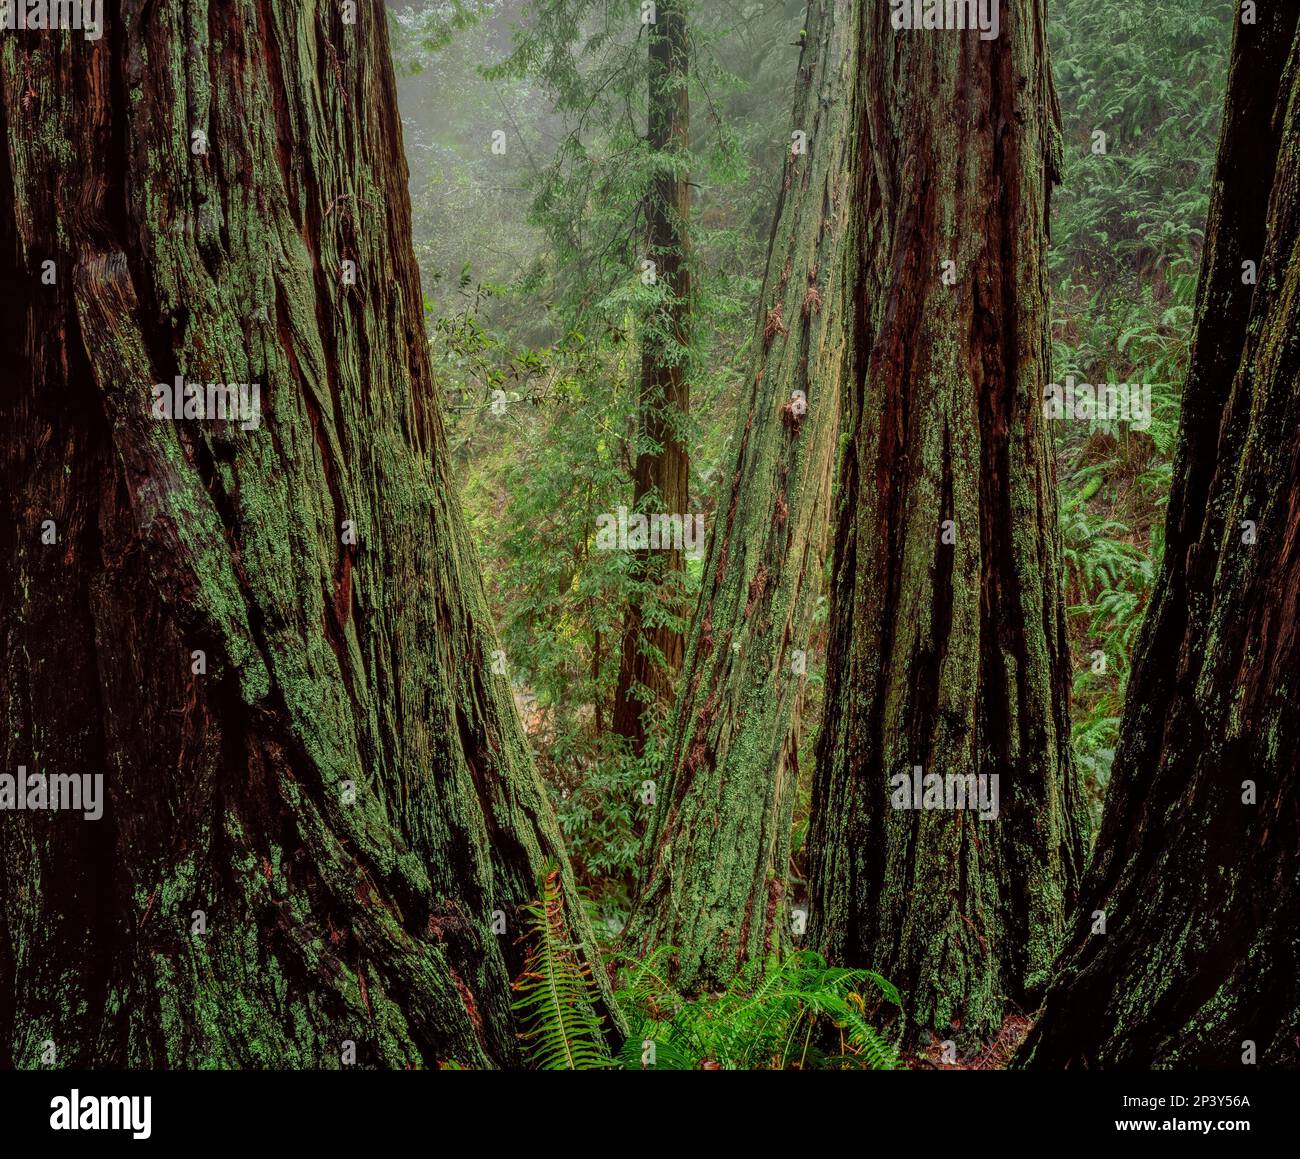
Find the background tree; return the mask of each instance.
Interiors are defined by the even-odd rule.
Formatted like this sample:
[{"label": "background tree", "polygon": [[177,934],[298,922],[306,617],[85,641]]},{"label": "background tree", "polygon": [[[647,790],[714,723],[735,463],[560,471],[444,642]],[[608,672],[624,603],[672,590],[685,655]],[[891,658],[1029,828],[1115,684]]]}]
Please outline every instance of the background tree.
[{"label": "background tree", "polygon": [[[657,300],[642,332],[642,376],[633,508],[639,512],[688,516],[690,502],[688,433],[691,324],[690,184],[687,169],[689,142],[689,44],[686,0],[661,0],[648,30],[648,143],[656,166],[646,199],[647,248],[645,260],[653,263]],[[658,624],[645,612],[661,603],[669,608],[678,598],[671,594],[646,603],[634,596],[625,616],[620,672],[615,697],[613,724],[615,732],[629,739],[637,753],[644,749],[646,731],[643,716],[648,704],[664,710],[672,701],[676,677],[682,663],[683,633],[674,620]],[[679,588],[684,553],[672,545],[666,550],[636,552],[633,576],[635,584]]]},{"label": "background tree", "polygon": [[839,414],[840,383],[847,370],[853,305],[848,293],[857,148],[853,104],[857,44],[848,1],[813,4],[799,57],[793,125],[755,330],[752,372],[733,443],[735,459],[715,515],[680,696],[662,770],[655,779],[656,808],[641,853],[644,865],[638,899],[623,944],[642,954],[661,944],[679,948],[673,975],[685,990],[721,989],[741,967],[788,942],[781,931],[789,917],[785,894],[793,806],[799,767],[801,712],[809,662],[812,612],[821,590],[829,496]]},{"label": "background tree", "polygon": [[1300,715],[1292,686],[1300,660],[1295,618],[1300,590],[1297,496],[1300,492],[1300,209],[1300,28],[1294,6],[1258,7],[1255,22],[1235,27],[1222,134],[1196,308],[1196,327],[1165,534],[1164,561],[1138,646],[1102,829],[1042,1016],[1017,1059],[1021,1066],[1295,1066],[1299,1060],[1300,990],[1292,964],[1300,944],[1297,851],[1300,847]]},{"label": "background tree", "polygon": [[[215,8],[127,1],[113,9],[98,44],[73,34],[9,33],[0,44],[0,205],[3,349],[16,373],[0,404],[5,433],[0,473],[11,512],[2,525],[4,770],[106,775],[105,817],[6,812],[0,825],[0,1051],[6,1066],[35,1066],[51,1042],[61,1066],[334,1066],[351,1040],[360,1066],[519,1062],[509,983],[524,961],[517,906],[535,895],[544,861],[564,855],[501,668],[475,554],[460,516],[423,331],[403,149],[382,3],[363,3],[351,25],[340,6],[306,0]],[[151,387],[174,380],[260,383],[261,425],[155,419]],[[592,936],[566,867],[562,895],[588,954]]]},{"label": "background tree", "polygon": [[[852,206],[858,216],[852,369],[845,396],[848,443],[839,480],[825,715],[817,752],[809,839],[813,945],[837,963],[872,966],[902,990],[913,1039],[929,1027],[942,1039],[987,1040],[1010,1012],[1040,996],[1081,870],[1080,804],[1070,756],[1069,679],[1051,443],[1040,406],[1050,371],[1046,255],[1050,187],[1061,168],[1061,143],[1042,0],[1003,3],[999,38],[984,41],[974,32],[895,32],[886,6],[864,10],[856,133],[861,145]],[[988,823],[969,812],[893,808],[891,778],[920,766],[926,774],[996,775],[1000,780],[1000,815]]]}]

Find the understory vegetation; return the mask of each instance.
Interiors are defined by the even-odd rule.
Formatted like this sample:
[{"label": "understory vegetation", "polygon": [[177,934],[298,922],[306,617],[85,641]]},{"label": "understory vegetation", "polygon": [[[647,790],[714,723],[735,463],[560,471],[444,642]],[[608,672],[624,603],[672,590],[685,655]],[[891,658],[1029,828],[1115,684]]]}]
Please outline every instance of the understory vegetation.
[{"label": "understory vegetation", "polygon": [[774,957],[735,981],[727,991],[690,1000],[674,990],[662,967],[674,950],[663,946],[641,961],[614,957],[610,965],[617,981],[616,997],[632,1031],[616,1055],[608,1051],[601,1020],[593,1013],[597,994],[572,942],[554,870],[543,879],[539,901],[527,909],[526,938],[531,949],[524,973],[515,981],[515,1009],[522,1017],[533,1063],[540,1069],[895,1069],[902,1065],[897,1045],[872,1025],[882,1005],[901,1013],[901,997],[888,981],[869,970],[830,967],[815,953],[800,950],[781,960]]},{"label": "understory vegetation", "polygon": [[1051,48],[1062,113],[1066,163],[1062,184],[1055,192],[1051,247],[1054,381],[1150,384],[1151,422],[1143,432],[1114,423],[1060,424],[1057,443],[1059,496],[1075,674],[1072,710],[1075,755],[1087,787],[1094,821],[1098,818],[1118,734],[1129,657],[1159,564],[1164,508],[1170,489],[1181,383],[1187,370],[1195,293],[1221,112],[1232,14],[1229,5],[1194,10],[1163,0],[1138,9],[1118,3],[1066,0],[1052,5]]}]

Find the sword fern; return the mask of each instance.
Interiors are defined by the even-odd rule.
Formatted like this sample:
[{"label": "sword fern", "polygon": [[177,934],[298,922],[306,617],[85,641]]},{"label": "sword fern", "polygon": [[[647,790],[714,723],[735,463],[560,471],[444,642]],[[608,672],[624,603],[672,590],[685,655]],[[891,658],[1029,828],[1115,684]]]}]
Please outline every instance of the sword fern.
[{"label": "sword fern", "polygon": [[524,907],[526,932],[532,947],[523,969],[511,987],[518,997],[511,1004],[523,1027],[522,1037],[528,1044],[531,1061],[540,1070],[579,1070],[604,1068],[611,1065],[602,1028],[603,1019],[595,1011],[596,994],[589,967],[571,941],[563,903],[558,870],[548,867],[542,883],[542,898]]}]

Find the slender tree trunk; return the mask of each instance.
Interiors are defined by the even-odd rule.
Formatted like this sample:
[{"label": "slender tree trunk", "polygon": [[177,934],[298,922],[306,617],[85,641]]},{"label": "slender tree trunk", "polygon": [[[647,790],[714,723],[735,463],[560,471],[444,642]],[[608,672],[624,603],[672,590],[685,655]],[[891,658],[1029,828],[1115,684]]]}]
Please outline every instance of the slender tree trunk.
[{"label": "slender tree trunk", "polygon": [[[1300,988],[1296,967],[1300,946],[1300,716],[1295,684],[1300,662],[1300,127],[1300,29],[1295,6],[1259,5],[1256,24],[1237,24],[1199,292],[1192,359],[1182,403],[1182,421],[1161,574],[1138,644],[1101,832],[1042,1016],[1017,1059],[1021,1066],[1235,1067],[1300,1065]],[[1245,270],[1247,261],[1258,267],[1257,285]]]},{"label": "slender tree trunk", "polygon": [[[1059,129],[1048,57],[1044,0],[1009,0],[1001,5],[1000,36],[984,41],[976,31],[894,31],[888,6],[868,6],[863,15],[857,135],[861,148],[854,202],[859,216],[854,375],[844,400],[849,443],[839,478],[825,718],[818,745],[809,840],[813,942],[835,963],[872,966],[904,991],[911,1041],[922,1041],[924,1029],[966,1045],[993,1035],[1008,1012],[1041,994],[1081,867],[1080,809],[1070,757],[1068,648],[1061,591],[1053,459],[1040,404],[1049,372],[1046,247],[1050,187],[1059,170]],[[908,807],[914,768],[926,775],[996,776],[999,812]]]},{"label": "slender tree trunk", "polygon": [[[647,258],[655,264],[657,285],[663,296],[644,328],[639,451],[635,467],[634,506],[639,511],[687,516],[689,505],[689,464],[684,425],[689,411],[689,344],[691,339],[690,190],[686,168],[689,140],[689,47],[685,0],[660,0],[655,23],[649,25],[648,144],[662,158],[646,202],[648,232]],[[677,606],[684,560],[681,548],[671,546],[663,550],[636,552],[632,577],[643,590],[628,604],[613,718],[615,732],[630,739],[639,754],[646,739],[645,713],[670,706],[683,655],[684,635],[675,625],[661,622],[661,613]]]},{"label": "slender tree trunk", "polygon": [[[402,143],[382,3],[362,2],[353,24],[336,3],[127,1],[108,7],[101,41],[59,31],[0,37],[0,284],[6,288],[0,335],[11,381],[0,397],[0,482],[11,516],[0,522],[3,774],[104,775],[103,818],[33,810],[0,813],[0,1064],[91,1066],[340,1066],[352,1041],[358,1066],[518,1063],[509,984],[524,958],[516,906],[536,894],[544,858],[564,855],[499,663],[479,568],[454,497],[424,335]],[[152,387],[182,381],[260,384],[260,421],[156,417]],[[565,864],[570,917],[592,943]]]},{"label": "slender tree trunk", "polygon": [[680,948],[677,982],[688,990],[724,987],[738,969],[781,945],[787,920],[785,890],[812,606],[821,590],[828,509],[839,412],[839,387],[850,351],[848,325],[854,312],[847,282],[854,224],[853,185],[856,151],[852,110],[857,47],[849,0],[828,0],[812,5],[799,70],[791,143],[760,304],[750,391],[735,434],[735,466],[721,499],[709,549],[666,765],[656,784],[656,806],[643,849],[644,877],[625,943],[641,952],[666,943]]}]

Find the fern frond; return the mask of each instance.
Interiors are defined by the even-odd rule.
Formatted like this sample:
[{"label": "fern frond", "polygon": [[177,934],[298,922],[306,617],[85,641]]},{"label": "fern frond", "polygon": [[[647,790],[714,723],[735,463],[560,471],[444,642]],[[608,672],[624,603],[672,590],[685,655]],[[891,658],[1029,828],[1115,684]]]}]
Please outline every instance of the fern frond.
[{"label": "fern frond", "polygon": [[865,1059],[870,1069],[885,1070],[899,1069],[901,1062],[896,1045],[887,1041],[864,1017],[865,1005],[861,995],[853,992],[842,1004],[840,1010],[833,1015],[838,1023],[849,1032],[849,1043],[856,1048],[859,1057]]},{"label": "fern frond", "polygon": [[600,1069],[611,1065],[602,1030],[603,1019],[595,1012],[595,989],[588,964],[570,941],[557,869],[549,868],[543,880],[541,900],[524,907],[527,928],[525,936],[532,938],[532,948],[523,970],[511,987],[518,996],[512,1005],[525,1027],[522,1037],[529,1043],[532,1062],[540,1069]]}]

